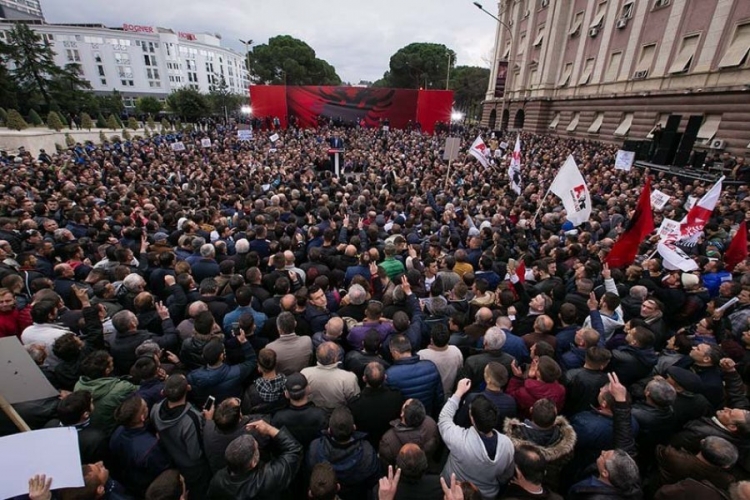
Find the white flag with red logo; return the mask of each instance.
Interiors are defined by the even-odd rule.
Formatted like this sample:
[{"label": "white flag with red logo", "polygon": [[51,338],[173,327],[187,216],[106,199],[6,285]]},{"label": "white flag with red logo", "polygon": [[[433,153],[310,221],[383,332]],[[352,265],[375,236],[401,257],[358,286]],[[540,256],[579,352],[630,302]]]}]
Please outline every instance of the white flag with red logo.
[{"label": "white flag with red logo", "polygon": [[521,155],[520,138],[518,135],[517,137],[508,172],[510,185],[514,192],[520,195],[521,191]]},{"label": "white flag with red logo", "polygon": [[486,145],[480,136],[478,136],[470,148],[469,153],[477,159],[485,168],[491,167],[487,158],[487,154],[488,150]]},{"label": "white flag with red logo", "polygon": [[572,155],[570,155],[563,166],[558,173],[549,189],[562,200],[563,204],[567,213],[567,219],[576,226],[588,221],[590,217],[592,209],[591,197],[585,181],[582,176]]},{"label": "white flag with red logo", "polygon": [[689,211],[680,224],[680,231],[679,244],[693,245],[696,244],[698,239],[718,202],[722,189],[722,183],[725,177],[723,175],[716,183]]}]

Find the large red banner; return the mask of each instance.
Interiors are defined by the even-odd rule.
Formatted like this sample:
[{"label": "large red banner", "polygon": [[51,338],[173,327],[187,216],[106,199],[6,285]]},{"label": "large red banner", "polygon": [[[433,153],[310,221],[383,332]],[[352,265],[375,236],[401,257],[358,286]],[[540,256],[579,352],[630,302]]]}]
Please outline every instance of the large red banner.
[{"label": "large red banner", "polygon": [[352,123],[364,120],[366,126],[375,127],[386,119],[392,127],[403,128],[411,121],[420,123],[424,131],[432,132],[436,122],[449,122],[453,98],[453,91],[428,91],[405,89],[346,87],[313,86],[252,86],[250,90],[253,113],[258,118],[278,116],[286,127],[287,116],[295,116],[302,127],[313,127],[317,125],[319,117],[339,119],[346,123]]}]

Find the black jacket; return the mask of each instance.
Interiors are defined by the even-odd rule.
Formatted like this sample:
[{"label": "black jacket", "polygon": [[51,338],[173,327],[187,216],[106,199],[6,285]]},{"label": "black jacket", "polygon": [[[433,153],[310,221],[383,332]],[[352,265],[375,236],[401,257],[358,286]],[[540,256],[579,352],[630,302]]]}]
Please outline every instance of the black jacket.
[{"label": "black jacket", "polygon": [[158,344],[162,349],[175,349],[178,343],[178,335],[171,319],[167,319],[162,322],[163,335],[157,335],[145,330],[137,330],[132,332],[122,333],[117,333],[112,340],[110,349],[114,362],[115,373],[119,375],[128,375],[131,368],[137,359],[136,352],[137,347],[147,340],[152,340]]},{"label": "black jacket", "polygon": [[608,368],[617,373],[621,383],[627,387],[639,380],[650,375],[657,361],[657,356],[653,348],[636,348],[628,345],[619,348],[612,351],[612,358]]},{"label": "black jacket", "polygon": [[312,441],[320,436],[322,431],[328,426],[328,416],[324,410],[316,406],[311,402],[301,406],[289,406],[276,412],[272,417],[271,424],[275,427],[280,428],[285,427],[298,442],[306,449],[307,449]]},{"label": "black jacket", "polygon": [[356,500],[364,498],[381,477],[381,463],[376,451],[370,443],[366,441],[364,433],[355,431],[350,440],[345,443],[338,442],[326,433],[311,443],[307,456],[307,466],[311,470],[315,464],[322,462],[329,462],[336,473],[336,478],[341,488],[339,494],[342,500]]},{"label": "black jacket", "polygon": [[98,309],[94,307],[88,307],[83,309],[84,325],[82,333],[83,346],[77,358],[73,360],[61,361],[54,369],[54,373],[59,389],[73,391],[75,385],[80,377],[80,363],[87,355],[96,350],[102,350],[106,348],[103,337],[103,330],[101,322],[98,315]]},{"label": "black jacket", "polygon": [[562,381],[566,388],[566,395],[565,414],[570,415],[587,410],[598,404],[598,395],[601,388],[608,383],[608,376],[604,371],[592,370],[584,367],[567,371],[563,376]]},{"label": "black jacket", "polygon": [[262,500],[279,498],[282,492],[288,488],[298,471],[302,460],[302,446],[294,438],[288,430],[282,428],[273,440],[275,446],[278,451],[278,455],[274,460],[258,466],[252,470],[236,475],[230,474],[227,468],[222,469],[212,478],[208,491],[207,498],[214,500]]},{"label": "black jacket", "polygon": [[353,415],[357,430],[362,431],[368,434],[368,439],[373,446],[377,446],[384,433],[390,429],[390,422],[400,417],[401,408],[405,400],[400,391],[386,387],[382,387],[375,389],[371,387],[365,387],[360,394],[350,400],[348,406]]}]

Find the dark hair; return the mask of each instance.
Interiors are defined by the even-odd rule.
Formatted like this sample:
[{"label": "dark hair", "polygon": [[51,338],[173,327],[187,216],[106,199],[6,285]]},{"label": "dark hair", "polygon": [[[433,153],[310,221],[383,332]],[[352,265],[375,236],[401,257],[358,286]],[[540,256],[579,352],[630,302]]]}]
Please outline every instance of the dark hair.
[{"label": "dark hair", "polygon": [[380,363],[376,361],[372,361],[366,365],[364,372],[364,376],[366,381],[369,386],[373,388],[377,388],[381,387],[385,380],[385,371],[384,367]]},{"label": "dark hair", "polygon": [[173,374],[167,378],[164,387],[164,394],[168,402],[177,402],[183,399],[186,395],[188,391],[188,382],[184,375],[178,374]]},{"label": "dark hair", "polygon": [[112,358],[108,352],[103,350],[97,350],[86,356],[82,361],[80,367],[80,374],[92,380],[106,377]]},{"label": "dark hair", "polygon": [[67,362],[73,362],[78,359],[82,349],[82,346],[78,343],[76,335],[72,333],[66,333],[56,339],[53,345],[52,351],[55,356],[61,360]]},{"label": "dark hair", "polygon": [[537,447],[526,444],[522,444],[515,449],[514,458],[515,465],[522,474],[526,480],[536,485],[540,485],[544,482],[547,465],[546,459]]},{"label": "dark hair", "polygon": [[642,326],[638,326],[633,329],[633,338],[641,348],[648,348],[653,346],[655,341],[655,336],[652,330],[646,327]]},{"label": "dark hair", "polygon": [[436,347],[443,347],[447,345],[449,341],[450,337],[450,332],[448,328],[445,324],[441,323],[437,323],[432,326],[430,334],[432,342]]},{"label": "dark hair", "polygon": [[412,349],[411,343],[405,335],[398,334],[391,336],[389,346],[390,350],[394,351],[400,354],[410,353]]},{"label": "dark hair", "polygon": [[217,406],[213,420],[218,429],[225,432],[230,431],[236,427],[240,420],[241,416],[241,409],[240,405],[234,404],[232,399],[226,399]]},{"label": "dark hair", "polygon": [[277,360],[277,356],[275,351],[271,349],[267,348],[262,348],[258,353],[258,366],[263,370],[267,372],[274,370],[276,366]]},{"label": "dark hair", "polygon": [[538,370],[542,381],[546,383],[551,383],[556,381],[562,376],[562,372],[557,362],[549,356],[543,356],[539,357]]},{"label": "dark hair", "polygon": [[396,458],[396,465],[402,472],[402,476],[407,479],[417,480],[421,478],[427,470],[429,465],[425,452],[418,446],[414,444],[410,445],[408,443],[402,446]]},{"label": "dark hair", "polygon": [[58,303],[56,300],[48,299],[44,299],[36,302],[32,305],[30,314],[34,323],[44,324],[49,322],[49,317],[57,308]]},{"label": "dark hair", "polygon": [[380,336],[379,332],[375,328],[368,330],[365,334],[363,344],[364,350],[369,353],[377,353],[380,348],[382,342]]},{"label": "dark hair", "polygon": [[184,485],[180,478],[180,472],[176,469],[168,469],[161,473],[149,486],[145,494],[145,500],[179,500],[182,496],[184,492]]},{"label": "dark hair", "polygon": [[332,413],[329,420],[329,429],[334,440],[340,442],[345,442],[350,439],[354,431],[354,420],[351,411],[346,407],[337,407]]},{"label": "dark hair", "polygon": [[71,426],[80,422],[84,413],[91,411],[92,399],[92,395],[89,391],[79,390],[70,394],[65,398],[60,400],[57,406],[57,412],[60,423],[66,426]]},{"label": "dark hair", "polygon": [[225,352],[224,344],[222,339],[217,338],[213,338],[202,348],[202,355],[204,360],[207,364],[211,366],[216,365],[220,361],[222,356]]},{"label": "dark hair", "polygon": [[505,387],[508,381],[509,377],[508,371],[506,367],[500,363],[496,361],[491,361],[486,365],[485,369],[489,371],[489,375],[492,380],[500,387]]},{"label": "dark hair", "polygon": [[134,426],[136,417],[141,413],[143,401],[142,397],[136,394],[133,394],[125,399],[117,408],[114,413],[114,418],[117,424],[129,428]]},{"label": "dark hair", "polygon": [[202,311],[195,316],[193,323],[193,327],[198,334],[203,335],[210,335],[212,331],[215,321],[213,314],[207,310],[206,311]]},{"label": "dark hair", "polygon": [[608,365],[611,359],[612,355],[611,351],[603,347],[597,346],[592,346],[586,349],[586,362],[590,364],[597,369],[602,370]]},{"label": "dark hair", "polygon": [[333,500],[337,498],[338,486],[336,474],[331,464],[327,462],[316,463],[311,472],[309,488],[309,497],[315,500]]},{"label": "dark hair", "polygon": [[470,414],[478,431],[481,433],[486,434],[492,431],[497,424],[498,410],[484,395],[480,395],[472,401],[470,408]]},{"label": "dark hair", "polygon": [[145,355],[138,358],[131,369],[131,376],[139,382],[154,378],[157,374],[159,366],[153,356]]},{"label": "dark hair", "polygon": [[423,403],[419,399],[411,398],[405,405],[403,411],[404,424],[408,427],[416,428],[422,425],[426,417],[426,410]]},{"label": "dark hair", "polygon": [[544,430],[554,425],[557,414],[556,405],[550,400],[545,398],[536,401],[531,408],[531,414],[533,423]]},{"label": "dark hair", "polygon": [[566,324],[571,325],[576,323],[577,314],[577,310],[574,304],[569,303],[565,303],[560,306],[560,313],[559,311],[561,321]]}]

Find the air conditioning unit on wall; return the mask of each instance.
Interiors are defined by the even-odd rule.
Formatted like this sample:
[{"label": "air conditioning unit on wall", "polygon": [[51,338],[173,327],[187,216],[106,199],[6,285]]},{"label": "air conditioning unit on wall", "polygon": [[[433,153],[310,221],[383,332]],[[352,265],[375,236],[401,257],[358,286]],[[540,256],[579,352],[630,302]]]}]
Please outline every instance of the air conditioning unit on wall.
[{"label": "air conditioning unit on wall", "polygon": [[541,0],[541,7],[544,8],[548,7],[549,5],[549,0]]},{"label": "air conditioning unit on wall", "polygon": [[724,149],[725,145],[726,145],[726,141],[718,139],[713,139],[710,144],[710,148],[713,149]]},{"label": "air conditioning unit on wall", "polygon": [[628,22],[628,19],[626,18],[621,18],[617,20],[616,26],[618,29],[622,29],[626,27]]},{"label": "air conditioning unit on wall", "polygon": [[589,30],[589,36],[591,37],[595,37],[597,36],[599,32],[599,28],[594,27]]}]

